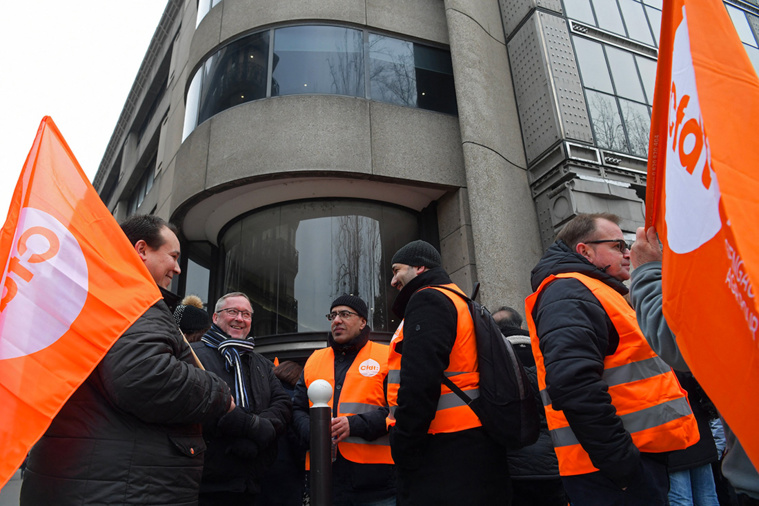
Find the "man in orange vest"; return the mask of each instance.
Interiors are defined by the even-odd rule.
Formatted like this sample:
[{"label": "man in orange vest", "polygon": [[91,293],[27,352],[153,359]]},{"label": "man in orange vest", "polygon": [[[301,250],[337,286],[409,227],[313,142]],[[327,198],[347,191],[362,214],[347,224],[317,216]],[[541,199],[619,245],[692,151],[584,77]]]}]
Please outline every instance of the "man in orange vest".
[{"label": "man in orange vest", "polygon": [[335,449],[333,465],[333,504],[337,506],[395,506],[395,480],[385,420],[388,414],[386,395],[387,362],[388,346],[370,340],[371,330],[367,323],[368,309],[364,301],[357,296],[343,295],[332,301],[327,318],[331,323],[331,331],[328,335],[328,347],[315,351],[307,361],[300,379],[296,386],[294,398],[294,428],[304,446],[308,446],[310,441],[310,403],[306,391],[313,381],[323,378],[333,386],[333,396],[330,402],[333,414],[332,425],[332,438]]},{"label": "man in orange vest", "polygon": [[564,227],[532,272],[533,294],[526,300],[526,310],[538,372],[538,382],[565,489],[574,505],[666,505],[668,488],[666,457],[668,452],[684,448],[698,441],[698,429],[684,392],[671,370],[649,347],[624,296],[628,291],[623,282],[630,278],[630,252],[614,214],[579,214]]},{"label": "man in orange vest", "polygon": [[475,506],[504,505],[510,502],[510,483],[505,451],[486,434],[480,421],[471,409],[443,383],[444,375],[471,397],[478,397],[479,377],[477,353],[473,322],[466,303],[459,296],[434,286],[443,286],[461,292],[442,268],[440,253],[426,241],[417,240],[405,245],[392,258],[393,286],[400,291],[392,310],[403,320],[393,336],[388,364],[388,401],[391,412],[389,419],[391,448],[397,471],[399,504],[412,506],[465,504]]}]

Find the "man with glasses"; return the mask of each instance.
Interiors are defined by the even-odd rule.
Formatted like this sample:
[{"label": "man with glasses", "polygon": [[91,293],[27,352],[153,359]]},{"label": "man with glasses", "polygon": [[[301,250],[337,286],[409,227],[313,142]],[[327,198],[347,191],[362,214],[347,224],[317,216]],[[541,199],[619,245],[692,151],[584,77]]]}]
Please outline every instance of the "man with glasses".
[{"label": "man with glasses", "polygon": [[630,278],[630,251],[614,214],[579,214],[563,228],[532,272],[533,294],[526,300],[526,311],[538,373],[538,383],[565,490],[573,504],[594,505],[622,504],[629,505],[666,505],[669,484],[666,466],[666,453],[693,445],[699,438],[697,426],[686,397],[672,371],[649,347],[636,321],[635,313],[624,298],[628,291],[623,282]]},{"label": "man with glasses", "polygon": [[254,351],[254,340],[248,337],[252,325],[253,309],[249,299],[243,292],[232,292],[221,297],[216,304],[211,329],[192,346],[202,364],[225,380],[233,392],[236,408],[219,420],[218,424],[204,425],[203,432],[208,445],[199,498],[199,506],[221,504],[255,504],[255,497],[260,491],[260,478],[264,471],[275,462],[277,451],[276,438],[285,433],[292,416],[292,405],[289,396],[274,373],[272,362]]},{"label": "man with glasses", "polygon": [[333,456],[333,493],[335,506],[390,506],[395,504],[395,490],[394,475],[385,419],[388,413],[386,398],[386,386],[388,346],[370,340],[371,330],[367,323],[368,311],[365,302],[357,296],[343,295],[333,301],[326,316],[332,329],[327,337],[328,347],[315,351],[307,361],[294,395],[294,427],[303,445],[307,447],[310,441],[310,428],[308,388],[313,381],[323,378],[333,386],[331,435],[335,449]]}]

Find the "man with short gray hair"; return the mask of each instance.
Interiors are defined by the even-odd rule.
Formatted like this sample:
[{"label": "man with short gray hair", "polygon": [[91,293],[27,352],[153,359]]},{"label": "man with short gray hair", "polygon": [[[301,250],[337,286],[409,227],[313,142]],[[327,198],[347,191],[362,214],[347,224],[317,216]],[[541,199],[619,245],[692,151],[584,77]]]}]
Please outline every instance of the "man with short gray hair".
[{"label": "man with short gray hair", "polygon": [[216,302],[211,329],[192,346],[202,364],[225,380],[232,390],[237,407],[219,421],[218,425],[205,425],[203,429],[208,445],[200,493],[200,505],[230,504],[253,504],[261,488],[260,479],[264,471],[274,463],[277,451],[276,438],[285,433],[292,416],[292,406],[290,398],[273,372],[273,363],[254,351],[254,340],[248,337],[252,326],[253,310],[249,297],[241,292],[230,292]]}]

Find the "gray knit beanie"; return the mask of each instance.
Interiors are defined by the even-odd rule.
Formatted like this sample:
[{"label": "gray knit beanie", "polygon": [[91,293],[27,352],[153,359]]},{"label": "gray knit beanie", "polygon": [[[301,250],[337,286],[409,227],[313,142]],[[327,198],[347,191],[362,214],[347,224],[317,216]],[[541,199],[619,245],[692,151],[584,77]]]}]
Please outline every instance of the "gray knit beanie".
[{"label": "gray knit beanie", "polygon": [[430,244],[422,240],[417,240],[409,243],[398,250],[392,258],[391,265],[397,263],[417,267],[422,266],[432,268],[441,266],[441,258],[439,252]]},{"label": "gray knit beanie", "polygon": [[330,311],[337,306],[346,306],[351,308],[356,311],[357,314],[365,319],[368,319],[368,311],[367,306],[363,300],[356,296],[346,294],[339,297],[333,301],[330,307]]}]

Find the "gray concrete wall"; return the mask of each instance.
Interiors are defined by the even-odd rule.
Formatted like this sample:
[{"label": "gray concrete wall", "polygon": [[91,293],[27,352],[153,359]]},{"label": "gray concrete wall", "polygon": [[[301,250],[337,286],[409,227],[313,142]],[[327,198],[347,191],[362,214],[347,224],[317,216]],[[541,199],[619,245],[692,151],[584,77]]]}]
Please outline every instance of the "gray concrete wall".
[{"label": "gray concrete wall", "polygon": [[477,279],[481,284],[481,300],[488,308],[506,304],[521,308],[525,297],[530,293],[529,274],[541,254],[537,217],[526,175],[526,164],[499,7],[497,0],[445,0],[446,13],[458,101],[462,148],[466,173],[468,206],[471,217],[471,230]]}]

